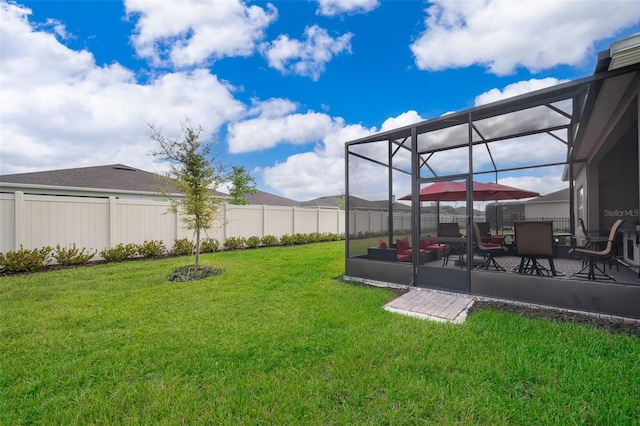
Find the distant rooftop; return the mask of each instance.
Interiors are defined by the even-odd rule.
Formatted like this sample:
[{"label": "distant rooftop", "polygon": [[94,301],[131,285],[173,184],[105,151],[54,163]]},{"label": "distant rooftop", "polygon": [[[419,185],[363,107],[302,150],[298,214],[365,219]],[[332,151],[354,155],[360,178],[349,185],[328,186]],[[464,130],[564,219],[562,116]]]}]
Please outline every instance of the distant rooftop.
[{"label": "distant rooftop", "polygon": [[266,192],[258,190],[256,194],[245,194],[245,198],[248,203],[252,205],[258,205],[281,206],[296,206],[300,205],[300,202],[290,199]]},{"label": "distant rooftop", "polygon": [[[86,188],[106,190],[144,192],[157,193],[161,186],[160,175],[122,164],[107,165],[46,171],[0,175],[0,184],[14,184],[74,188]],[[221,192],[217,195],[226,195]]]},{"label": "distant rooftop", "polygon": [[527,202],[527,204],[543,203],[560,202],[569,202],[569,187],[561,190],[538,197]]}]

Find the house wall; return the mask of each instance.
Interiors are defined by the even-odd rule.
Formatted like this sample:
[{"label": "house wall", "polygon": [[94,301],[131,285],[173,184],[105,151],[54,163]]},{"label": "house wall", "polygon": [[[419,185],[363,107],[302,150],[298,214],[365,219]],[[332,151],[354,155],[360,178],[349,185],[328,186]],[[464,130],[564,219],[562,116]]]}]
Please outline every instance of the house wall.
[{"label": "house wall", "polygon": [[600,173],[598,182],[599,188],[599,229],[604,230],[609,229],[617,219],[625,219],[625,227],[635,228],[640,216],[638,186],[638,139],[637,126],[631,125],[615,145],[603,158],[598,165],[600,170],[607,173]]},{"label": "house wall", "polygon": [[525,217],[528,218],[568,218],[569,216],[569,202],[548,202],[546,203],[531,203],[525,204]]},{"label": "house wall", "polygon": [[[60,245],[66,247],[75,243],[77,247],[98,250],[115,246],[120,243],[142,243],[146,240],[162,240],[170,250],[176,238],[193,238],[193,233],[183,229],[181,220],[176,214],[167,212],[170,203],[163,201],[104,198],[76,197],[24,194],[17,193],[0,193],[0,253],[19,249],[21,245],[27,249]],[[207,236],[218,239],[222,245],[226,238],[273,235],[279,237],[286,234],[303,233],[341,233],[345,231],[344,211],[337,209],[260,206],[241,206],[223,205],[213,228],[207,232]]]}]

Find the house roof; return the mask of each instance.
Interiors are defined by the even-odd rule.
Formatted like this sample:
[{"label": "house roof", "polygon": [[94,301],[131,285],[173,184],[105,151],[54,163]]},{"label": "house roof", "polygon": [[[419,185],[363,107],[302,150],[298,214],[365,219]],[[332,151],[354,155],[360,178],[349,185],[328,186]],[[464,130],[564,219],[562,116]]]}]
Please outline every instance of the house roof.
[{"label": "house roof", "polygon": [[[339,195],[333,195],[331,196],[325,196],[302,202],[299,205],[303,207],[332,207],[337,208],[344,205],[344,203],[341,199]],[[356,198],[352,197],[352,200]]]},{"label": "house roof", "polygon": [[[17,184],[28,187],[47,187],[89,189],[94,189],[117,192],[122,191],[131,192],[158,193],[162,185],[160,175],[122,164],[107,165],[24,173],[0,175],[0,185],[7,186],[6,184]],[[227,195],[218,192],[217,195]]]},{"label": "house roof", "polygon": [[258,190],[255,194],[245,194],[245,198],[248,203],[252,205],[259,205],[282,206],[297,206],[301,204],[297,201],[290,199],[266,192]]},{"label": "house roof", "polygon": [[538,197],[527,202],[527,204],[544,203],[565,202],[569,202],[569,187],[561,190]]},{"label": "house roof", "polygon": [[[368,200],[352,196],[350,198],[350,205],[352,209],[379,210],[388,210],[388,200]],[[344,201],[342,201],[340,195],[335,195],[331,196],[326,196],[299,203],[300,207],[331,207],[335,208],[339,207],[344,208]],[[411,210],[411,206],[399,203],[397,203],[393,206],[395,210]]]},{"label": "house roof", "polygon": [[44,171],[4,175],[0,175],[0,183],[13,183],[67,187],[127,190],[151,192],[157,191],[158,185],[158,175],[121,164]]}]

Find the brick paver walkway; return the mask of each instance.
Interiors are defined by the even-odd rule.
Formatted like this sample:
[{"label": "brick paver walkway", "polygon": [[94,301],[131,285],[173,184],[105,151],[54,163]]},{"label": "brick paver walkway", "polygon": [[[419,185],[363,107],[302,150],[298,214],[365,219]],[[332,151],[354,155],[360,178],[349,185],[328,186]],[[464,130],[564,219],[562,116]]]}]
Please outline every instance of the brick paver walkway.
[{"label": "brick paver walkway", "polygon": [[412,289],[407,293],[386,304],[384,308],[389,311],[426,319],[443,322],[463,323],[466,319],[468,309],[473,303],[473,299],[461,295],[425,290],[420,290]]}]

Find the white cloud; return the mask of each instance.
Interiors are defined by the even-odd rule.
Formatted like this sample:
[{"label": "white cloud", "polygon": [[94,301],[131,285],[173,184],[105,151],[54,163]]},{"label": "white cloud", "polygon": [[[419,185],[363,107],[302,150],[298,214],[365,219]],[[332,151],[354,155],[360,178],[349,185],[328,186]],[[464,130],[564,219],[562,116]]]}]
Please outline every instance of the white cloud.
[{"label": "white cloud", "polygon": [[[286,161],[263,169],[262,173],[265,184],[290,198],[304,200],[322,196],[339,194],[345,190],[344,180],[345,176],[344,159],[344,143],[374,133],[376,128],[368,129],[358,125],[345,125],[344,121],[336,118],[334,125],[324,137],[322,143],[317,145],[315,151],[298,154],[288,157]],[[367,183],[375,188],[375,184],[371,181]]]},{"label": "white cloud", "polygon": [[314,25],[305,28],[303,41],[292,39],[287,35],[281,35],[274,41],[270,43],[265,43],[262,47],[263,52],[270,66],[283,73],[291,73],[297,75],[310,77],[316,82],[325,69],[325,64],[335,56],[343,52],[351,53],[351,33],[344,34],[336,38],[331,37],[326,29]]},{"label": "white cloud", "polygon": [[[263,169],[262,173],[265,184],[288,197],[295,199],[308,199],[322,196],[339,194],[345,190],[345,180],[344,157],[345,143],[376,133],[379,130],[374,127],[366,128],[360,125],[347,125],[342,118],[331,119],[325,115],[328,124],[317,130],[325,132],[318,138],[319,142],[313,152],[306,152],[288,157],[286,161]],[[363,172],[359,174],[366,177],[366,182],[362,182],[359,189],[352,188],[358,196],[376,200],[386,196],[386,192],[381,195],[380,188],[386,188],[388,178],[386,174]],[[408,111],[396,117],[391,117],[384,121],[380,130],[384,131],[424,120],[414,111]],[[371,158],[386,158],[388,154],[386,145],[376,144],[370,144],[362,147],[358,152]]]},{"label": "white cloud", "polygon": [[36,170],[123,163],[149,170],[154,170],[153,158],[147,155],[153,148],[147,136],[147,122],[155,124],[169,137],[180,136],[180,125],[188,116],[194,124],[205,127],[207,137],[215,134],[223,123],[244,115],[244,106],[232,97],[232,89],[205,70],[166,74],[143,85],[136,82],[134,73],[118,64],[102,67],[97,66],[92,55],[85,51],[73,51],[60,44],[51,34],[32,28],[27,19],[29,10],[2,2],[1,35],[3,41],[0,80],[2,88],[0,139],[1,174],[5,174]]},{"label": "white cloud", "polygon": [[509,98],[560,84],[567,80],[559,80],[555,78],[546,78],[544,79],[533,79],[525,81],[521,81],[507,85],[503,90],[495,88],[476,96],[475,101],[476,106],[482,105]]},{"label": "white cloud", "polygon": [[410,125],[424,120],[415,110],[411,110],[394,117],[390,117],[384,121],[381,127],[381,131],[393,130],[394,129]]},{"label": "white cloud", "polygon": [[578,65],[593,56],[594,42],[614,35],[618,31],[640,21],[640,2],[627,0],[593,1],[580,0],[542,1],[525,0],[519,1],[488,0],[471,2],[463,0],[434,0],[426,10],[425,31],[411,46],[417,66],[424,70],[438,70],[465,67],[476,64],[486,66],[490,72],[499,75],[511,74],[519,66],[535,72],[561,64]]},{"label": "white cloud", "polygon": [[263,8],[255,5],[249,6],[238,0],[213,1],[191,0],[176,1],[172,0],[155,1],[141,0],[126,0],[125,5],[128,15],[137,17],[136,31],[131,40],[139,56],[150,60],[155,66],[169,63],[177,67],[185,67],[203,64],[211,60],[234,56],[250,56],[255,50],[256,46],[263,38],[266,27],[277,18],[277,10],[269,3]]},{"label": "white cloud", "polygon": [[317,12],[318,15],[331,16],[342,14],[356,14],[369,12],[377,8],[380,4],[378,0],[318,0],[319,6]]},{"label": "white cloud", "polygon": [[272,98],[265,101],[261,101],[256,99],[252,99],[252,105],[247,114],[249,116],[259,116],[265,118],[271,118],[280,117],[293,112],[297,109],[297,104],[289,100],[281,98]]},{"label": "white cloud", "polygon": [[264,150],[275,146],[280,143],[296,144],[304,144],[319,141],[330,131],[333,125],[332,118],[324,113],[308,112],[304,114],[292,114],[281,117],[261,117],[234,123],[229,126],[228,133],[228,141],[230,153],[240,153]]}]

